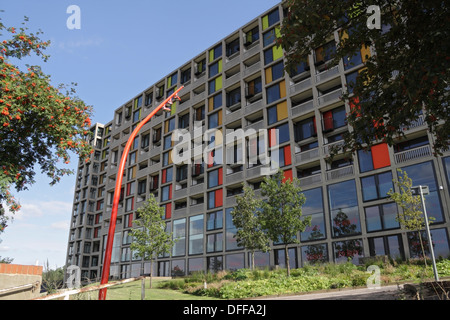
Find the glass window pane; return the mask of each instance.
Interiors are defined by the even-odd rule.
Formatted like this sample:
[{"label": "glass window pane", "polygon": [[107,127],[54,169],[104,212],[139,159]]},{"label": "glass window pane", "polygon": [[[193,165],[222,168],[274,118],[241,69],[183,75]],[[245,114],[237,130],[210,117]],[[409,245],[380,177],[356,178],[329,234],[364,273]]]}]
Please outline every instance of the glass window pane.
[{"label": "glass window pane", "polygon": [[365,172],[373,170],[373,164],[371,151],[358,150],[358,156],[360,172]]},{"label": "glass window pane", "polygon": [[392,189],[393,191],[393,188],[394,190],[392,173],[389,171],[390,172],[383,173],[378,175],[378,187],[379,197],[382,198],[388,197],[387,193]]},{"label": "glass window pane", "polygon": [[377,193],[376,183],[375,180],[375,176],[368,176],[370,177],[361,178],[362,189],[363,193],[363,201],[368,201],[373,200],[378,198]]},{"label": "glass window pane", "polygon": [[397,205],[394,203],[387,203],[389,204],[385,204],[382,206],[383,214],[383,221],[384,229],[389,229],[398,228],[400,227],[399,222],[396,221],[397,213]]},{"label": "glass window pane", "polygon": [[379,206],[374,206],[372,207],[365,208],[367,230],[367,232],[378,231],[382,229],[381,214],[380,216]]}]

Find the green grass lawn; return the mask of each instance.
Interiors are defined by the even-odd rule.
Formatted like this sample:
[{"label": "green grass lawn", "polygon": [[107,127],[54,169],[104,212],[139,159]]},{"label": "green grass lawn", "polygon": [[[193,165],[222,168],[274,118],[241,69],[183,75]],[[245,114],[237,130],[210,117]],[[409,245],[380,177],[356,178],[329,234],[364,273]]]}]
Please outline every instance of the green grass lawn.
[{"label": "green grass lawn", "polygon": [[[192,295],[183,293],[180,291],[169,289],[158,289],[158,285],[168,280],[156,279],[154,278],[152,282],[152,289],[149,288],[149,279],[145,279],[145,300],[218,300],[217,298],[205,297]],[[108,288],[107,293],[106,300],[141,300],[141,281],[136,281],[119,285]],[[96,300],[98,297],[98,291],[94,291],[89,293],[84,293],[78,296],[70,297],[74,300]]]}]

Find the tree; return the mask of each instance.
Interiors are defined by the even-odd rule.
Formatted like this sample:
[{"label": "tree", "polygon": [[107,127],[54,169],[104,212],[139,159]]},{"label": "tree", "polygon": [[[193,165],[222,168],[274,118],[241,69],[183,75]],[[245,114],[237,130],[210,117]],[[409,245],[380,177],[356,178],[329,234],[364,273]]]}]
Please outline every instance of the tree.
[{"label": "tree", "polygon": [[[433,147],[436,155],[449,149],[448,138],[450,134],[449,103],[450,43],[444,40],[450,37],[449,19],[450,13],[449,1],[437,0],[420,1],[416,0],[390,1],[349,0],[341,1],[317,0],[287,0],[288,13],[284,20],[278,42],[286,52],[286,70],[290,72],[300,64],[306,62],[308,55],[317,49],[316,55],[331,57],[325,63],[325,69],[333,66],[343,60],[344,65],[353,66],[352,60],[359,52],[365,66],[360,71],[356,80],[349,83],[353,93],[346,91],[341,98],[350,104],[351,111],[347,116],[347,121],[352,130],[345,134],[345,145],[343,149],[353,151],[368,147],[380,141],[393,145],[396,140],[404,136],[403,129],[423,116],[430,132],[435,135]],[[381,24],[380,29],[372,28],[375,19]],[[371,5],[375,5],[380,11],[379,18],[376,11],[372,11]],[[339,40],[335,40],[333,33],[336,29]],[[331,43],[326,48],[322,47],[325,43]]]},{"label": "tree", "polygon": [[[394,181],[395,185],[399,188],[399,192],[395,192],[391,189],[387,194],[389,195],[391,200],[395,201],[402,210],[397,215],[396,220],[407,230],[417,233],[424,261],[426,267],[426,257],[422,235],[422,231],[425,227],[425,219],[423,211],[421,198],[420,195],[412,195],[412,179],[408,177],[407,173],[398,168],[399,177],[398,181]],[[435,220],[433,217],[429,217],[429,223]],[[430,238],[429,240],[430,245],[432,245]]]},{"label": "tree", "polygon": [[139,208],[136,213],[138,218],[134,223],[137,228],[133,229],[131,233],[133,239],[130,247],[132,251],[135,251],[136,255],[143,257],[150,260],[150,288],[152,288],[153,262],[157,256],[170,252],[174,244],[171,232],[170,234],[166,232],[166,224],[163,218],[165,209],[159,206],[153,194],[150,194],[149,198],[144,206]]},{"label": "tree", "polygon": [[288,245],[294,243],[299,243],[297,234],[304,231],[307,226],[311,226],[311,217],[307,217],[302,220],[302,207],[306,199],[299,186],[299,182],[297,178],[289,179],[285,179],[283,170],[280,169],[274,176],[266,176],[262,185],[262,196],[267,197],[267,201],[263,201],[262,206],[261,222],[264,230],[273,242],[285,244],[285,262],[287,269],[287,275],[290,276],[290,270],[288,250]]},{"label": "tree", "polygon": [[30,55],[34,54],[46,62],[50,56],[44,54],[45,49],[50,45],[50,41],[42,41],[39,37],[40,31],[35,34],[29,32],[25,26],[28,19],[26,17],[23,26],[18,29],[12,27],[8,28],[4,26],[0,18],[0,152],[1,156],[0,169],[0,203],[6,203],[9,210],[13,213],[19,210],[20,206],[10,192],[11,186],[18,192],[26,189],[35,182],[35,165],[51,179],[50,185],[57,183],[64,175],[74,172],[59,165],[61,161],[68,165],[70,158],[69,152],[73,152],[86,161],[93,150],[87,139],[91,123],[90,116],[93,109],[77,97],[73,86],[60,85],[55,88],[51,83],[50,76],[43,73],[39,66],[27,66],[26,72],[12,62],[17,62]]},{"label": "tree", "polygon": [[237,244],[244,247],[250,251],[251,255],[251,268],[253,271],[255,264],[254,257],[255,251],[259,250],[265,252],[270,250],[268,237],[262,228],[261,219],[261,213],[259,209],[261,205],[261,201],[257,200],[253,191],[247,184],[244,188],[244,192],[243,196],[238,196],[236,199],[237,205],[231,213],[233,223],[237,230],[236,234]]}]

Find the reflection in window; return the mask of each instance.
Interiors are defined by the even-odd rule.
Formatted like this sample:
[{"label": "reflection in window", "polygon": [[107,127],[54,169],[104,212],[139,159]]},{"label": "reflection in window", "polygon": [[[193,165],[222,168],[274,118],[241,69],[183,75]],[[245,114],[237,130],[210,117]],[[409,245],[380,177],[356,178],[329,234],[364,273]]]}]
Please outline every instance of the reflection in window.
[{"label": "reflection in window", "polygon": [[310,245],[301,247],[302,262],[302,266],[304,266],[308,264],[319,263],[324,263],[328,262],[328,248],[327,244],[318,244],[314,245]]},{"label": "reflection in window", "polygon": [[402,240],[400,235],[394,235],[392,236],[387,236],[381,237],[369,238],[369,246],[370,256],[382,256],[386,255],[393,259],[403,259],[404,257]]},{"label": "reflection in window", "polygon": [[333,242],[333,248],[334,262],[337,263],[346,262],[350,259],[353,264],[359,264],[359,258],[363,257],[363,244],[361,239],[356,239],[352,240]]},{"label": "reflection in window", "polygon": [[[185,255],[186,235],[186,218],[175,220],[173,222],[173,240],[177,239],[177,240],[173,247],[172,254],[174,256],[181,256]],[[184,272],[184,267],[183,270]]]},{"label": "reflection in window", "polygon": [[[448,234],[446,228],[442,228],[440,229],[434,229],[430,230],[433,246],[434,252],[436,259],[441,258],[448,258],[450,254]],[[423,258],[422,248],[418,232],[411,232],[407,234],[410,253],[411,258]],[[421,236],[423,243],[424,250],[427,257],[431,258],[431,256],[427,234],[425,231],[421,231]]]},{"label": "reflection in window", "polygon": [[328,186],[329,202],[332,224],[333,237],[340,237],[355,234],[359,234],[361,231],[357,197],[355,180],[350,180]]},{"label": "reflection in window", "polygon": [[311,226],[306,228],[305,231],[300,234],[300,241],[306,241],[322,239],[326,237],[323,205],[322,188],[317,188],[309,190],[303,192],[306,198],[306,201],[302,208],[302,214],[306,217],[311,215]]},{"label": "reflection in window", "polygon": [[399,228],[400,226],[396,220],[397,212],[397,205],[394,203],[387,203],[389,204],[384,204],[365,208],[366,224],[367,228],[367,232],[379,231],[384,230]]},{"label": "reflection in window", "polygon": [[172,262],[171,275],[173,277],[185,276],[185,260],[173,260]]},{"label": "reflection in window", "polygon": [[216,273],[219,271],[223,270],[223,257],[221,256],[214,256],[212,257],[207,257],[207,270],[212,273]]},{"label": "reflection in window", "polygon": [[413,186],[418,186],[420,185],[429,187],[430,194],[425,196],[425,203],[428,216],[435,218],[434,224],[435,223],[445,222],[444,221],[440,199],[438,191],[438,187],[436,182],[434,168],[433,164],[431,161],[402,168],[402,170],[406,172],[409,178],[411,178]]},{"label": "reflection in window", "polygon": [[191,217],[190,216],[189,223],[190,221],[189,228],[189,254],[199,254],[203,253],[203,220],[204,222],[203,214],[195,216]]},{"label": "reflection in window", "polygon": [[363,195],[363,201],[368,201],[380,199],[388,197],[387,193],[392,189],[394,189],[392,181],[392,174],[391,171],[367,177],[361,178],[361,183]]},{"label": "reflection in window", "polygon": [[237,254],[231,254],[226,256],[226,270],[230,270],[233,271],[244,268],[244,253],[241,253]]},{"label": "reflection in window", "polygon": [[[281,268],[286,268],[285,250],[284,248],[282,249],[278,249],[274,250],[275,264],[276,265],[277,265]],[[291,269],[294,269],[298,267],[297,258],[297,252],[296,248],[289,248],[288,250],[289,260],[289,264]]]}]

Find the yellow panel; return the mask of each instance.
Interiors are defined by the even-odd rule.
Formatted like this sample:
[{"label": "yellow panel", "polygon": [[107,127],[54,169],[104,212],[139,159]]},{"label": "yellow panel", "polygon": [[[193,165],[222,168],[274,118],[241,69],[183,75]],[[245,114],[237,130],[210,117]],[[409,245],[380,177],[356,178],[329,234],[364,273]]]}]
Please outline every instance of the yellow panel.
[{"label": "yellow panel", "polygon": [[[219,129],[215,131],[215,146],[219,146],[223,144],[223,138],[222,129]],[[220,120],[221,118],[221,113],[220,111],[219,118]]]},{"label": "yellow panel", "polygon": [[214,59],[214,49],[211,49],[209,52],[209,62],[213,61]]},{"label": "yellow panel", "polygon": [[216,88],[214,89],[217,91],[221,89],[222,89],[222,76],[219,76],[219,77],[215,79]]},{"label": "yellow panel", "polygon": [[362,61],[363,63],[368,60],[368,57],[369,59],[371,55],[370,51],[370,47],[365,45],[363,45],[361,49],[361,55]]},{"label": "yellow panel", "polygon": [[169,151],[169,156],[168,163],[171,164],[173,163],[172,158],[172,153],[173,149]]},{"label": "yellow panel", "polygon": [[263,30],[267,29],[269,26],[268,15],[267,15],[262,18]]},{"label": "yellow panel", "polygon": [[279,85],[280,89],[280,98],[282,98],[286,97],[286,91],[285,80],[284,80],[282,81],[281,81]]},{"label": "yellow panel", "polygon": [[279,121],[288,118],[287,106],[287,102],[285,101],[277,105],[277,120]]},{"label": "yellow panel", "polygon": [[273,52],[273,61],[274,61],[283,57],[283,50],[281,46],[280,45],[276,45],[272,48]]},{"label": "yellow panel", "polygon": [[164,132],[167,133],[169,132],[169,121],[166,121],[164,124],[165,129]]},{"label": "yellow panel", "polygon": [[222,125],[222,111],[221,109],[218,113],[218,125]]},{"label": "yellow panel", "polygon": [[271,82],[272,82],[272,70],[271,68],[267,68],[266,70],[265,68],[265,72],[266,84],[267,84]]},{"label": "yellow panel", "polygon": [[214,99],[213,101],[213,97],[210,97],[208,100],[208,111],[210,112],[212,111],[214,106],[213,103]]},{"label": "yellow panel", "polygon": [[221,58],[218,62],[218,72],[221,73],[222,71],[222,60]]}]

